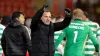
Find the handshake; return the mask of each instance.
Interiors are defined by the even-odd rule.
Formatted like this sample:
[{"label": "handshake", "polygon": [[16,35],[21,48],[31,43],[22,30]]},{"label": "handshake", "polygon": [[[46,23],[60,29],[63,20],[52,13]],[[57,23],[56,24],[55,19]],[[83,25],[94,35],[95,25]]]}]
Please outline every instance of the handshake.
[{"label": "handshake", "polygon": [[[67,9],[66,7],[65,12],[67,16],[71,16],[71,11],[68,7]],[[41,8],[44,12],[48,6],[49,5],[43,5],[43,7]]]}]

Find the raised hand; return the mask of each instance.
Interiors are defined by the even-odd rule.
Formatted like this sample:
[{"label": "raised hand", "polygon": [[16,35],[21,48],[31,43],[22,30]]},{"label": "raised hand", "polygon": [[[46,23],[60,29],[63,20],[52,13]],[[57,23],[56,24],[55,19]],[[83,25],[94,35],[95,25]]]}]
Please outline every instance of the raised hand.
[{"label": "raised hand", "polygon": [[71,15],[71,10],[68,8],[66,8],[65,11],[66,15],[69,16]]},{"label": "raised hand", "polygon": [[49,5],[43,5],[43,7],[41,8],[44,12],[45,10],[48,6]]}]

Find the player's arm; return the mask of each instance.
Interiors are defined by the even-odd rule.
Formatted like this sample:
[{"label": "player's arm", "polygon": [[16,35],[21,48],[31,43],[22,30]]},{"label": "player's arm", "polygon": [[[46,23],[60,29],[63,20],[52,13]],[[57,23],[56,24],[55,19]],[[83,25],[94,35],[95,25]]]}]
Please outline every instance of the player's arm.
[{"label": "player's arm", "polygon": [[59,44],[59,47],[58,45],[57,49],[63,56],[64,52],[64,46],[61,44]]},{"label": "player's arm", "polygon": [[65,36],[65,32],[66,30],[65,29],[67,28],[63,29],[61,34],[60,34],[58,38],[55,42],[55,50],[64,38]]},{"label": "player's arm", "polygon": [[99,43],[99,56],[100,54],[100,28],[98,28],[96,35],[97,39]]},{"label": "player's arm", "polygon": [[99,43],[100,45],[100,27],[97,31],[96,36]]},{"label": "player's arm", "polygon": [[56,49],[63,39],[64,38],[64,34],[62,33],[61,33],[58,38],[55,42],[55,49]]},{"label": "player's arm", "polygon": [[89,26],[88,38],[89,37],[93,43],[95,47],[95,49],[98,53],[99,48],[99,44],[97,40],[97,39],[94,34],[90,28]]}]

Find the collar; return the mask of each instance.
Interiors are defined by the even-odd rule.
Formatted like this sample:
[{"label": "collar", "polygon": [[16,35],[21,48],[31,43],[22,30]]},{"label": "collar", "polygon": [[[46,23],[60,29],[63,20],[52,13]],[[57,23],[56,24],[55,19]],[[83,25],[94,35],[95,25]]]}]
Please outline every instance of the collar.
[{"label": "collar", "polygon": [[76,19],[73,21],[83,21],[80,19]]},{"label": "collar", "polygon": [[83,22],[91,22],[88,18],[87,20],[83,20]]}]

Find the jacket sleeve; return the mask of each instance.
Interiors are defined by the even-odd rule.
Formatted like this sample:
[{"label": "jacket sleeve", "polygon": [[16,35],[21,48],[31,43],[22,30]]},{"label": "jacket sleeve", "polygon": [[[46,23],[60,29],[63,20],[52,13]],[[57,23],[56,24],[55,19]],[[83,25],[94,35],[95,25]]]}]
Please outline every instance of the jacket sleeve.
[{"label": "jacket sleeve", "polygon": [[4,32],[3,33],[3,34],[1,38],[1,44],[3,51],[3,52],[5,55],[6,56],[6,40]]},{"label": "jacket sleeve", "polygon": [[31,42],[30,35],[26,27],[24,27],[23,36],[24,41],[26,45],[28,51],[31,56],[31,54],[32,50],[31,52],[32,48],[31,50],[32,45]]},{"label": "jacket sleeve", "polygon": [[99,44],[97,40],[97,39],[94,34],[90,28],[89,26],[88,38],[89,37],[93,43],[95,47],[95,50],[98,51],[99,51]]},{"label": "jacket sleeve", "polygon": [[70,14],[69,16],[65,17],[65,18],[62,22],[54,23],[54,31],[62,30],[63,29],[69,25],[71,21],[72,17]]},{"label": "jacket sleeve", "polygon": [[31,26],[30,25],[31,30],[35,29],[38,23],[38,22],[40,19],[44,11],[42,8],[38,10],[36,14],[32,17]]}]

